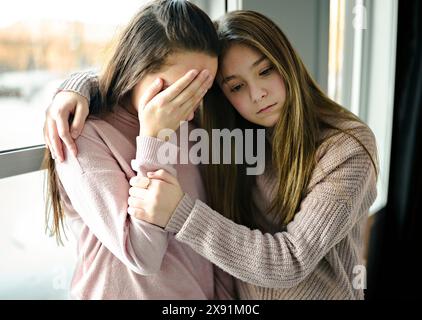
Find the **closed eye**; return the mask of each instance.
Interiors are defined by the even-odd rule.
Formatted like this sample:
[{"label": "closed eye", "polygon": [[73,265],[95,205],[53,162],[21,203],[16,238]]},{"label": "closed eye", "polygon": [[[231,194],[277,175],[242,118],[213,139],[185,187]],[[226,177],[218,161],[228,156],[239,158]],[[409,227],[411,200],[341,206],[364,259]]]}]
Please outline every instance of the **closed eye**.
[{"label": "closed eye", "polygon": [[238,84],[240,85],[237,85],[233,87],[231,87],[230,91],[233,92],[237,92],[241,89],[243,85],[242,84]]},{"label": "closed eye", "polygon": [[260,76],[265,76],[270,74],[274,69],[274,67],[272,66],[270,66],[259,73]]}]

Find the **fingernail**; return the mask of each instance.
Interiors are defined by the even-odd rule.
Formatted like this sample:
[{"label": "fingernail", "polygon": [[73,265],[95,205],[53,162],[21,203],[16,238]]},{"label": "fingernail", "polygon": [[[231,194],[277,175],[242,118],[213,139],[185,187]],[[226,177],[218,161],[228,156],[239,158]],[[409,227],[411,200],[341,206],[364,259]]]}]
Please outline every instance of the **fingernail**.
[{"label": "fingernail", "polygon": [[73,139],[76,139],[78,136],[78,131],[76,130],[72,130],[71,135]]},{"label": "fingernail", "polygon": [[145,177],[144,177],[142,181],[142,187],[147,188],[148,188],[148,187],[150,183],[150,179],[149,179]]},{"label": "fingernail", "polygon": [[208,70],[206,70],[204,71],[202,76],[206,79],[208,79],[210,76],[210,74]]},{"label": "fingernail", "polygon": [[133,179],[134,184],[142,184],[146,181],[148,181],[150,180],[146,177],[141,176],[137,176],[133,178]]}]

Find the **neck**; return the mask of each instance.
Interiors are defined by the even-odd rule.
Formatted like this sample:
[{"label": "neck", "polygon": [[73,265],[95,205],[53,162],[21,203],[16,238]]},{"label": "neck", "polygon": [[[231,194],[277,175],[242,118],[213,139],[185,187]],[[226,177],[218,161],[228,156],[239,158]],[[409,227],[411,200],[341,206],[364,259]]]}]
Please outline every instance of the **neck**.
[{"label": "neck", "polygon": [[273,127],[266,127],[265,130],[265,135],[267,140],[271,142],[273,135],[275,127],[276,126],[271,126]]},{"label": "neck", "polygon": [[125,109],[132,115],[136,117],[138,117],[138,112],[136,108],[134,106],[129,98],[126,98],[123,100],[122,107]]}]

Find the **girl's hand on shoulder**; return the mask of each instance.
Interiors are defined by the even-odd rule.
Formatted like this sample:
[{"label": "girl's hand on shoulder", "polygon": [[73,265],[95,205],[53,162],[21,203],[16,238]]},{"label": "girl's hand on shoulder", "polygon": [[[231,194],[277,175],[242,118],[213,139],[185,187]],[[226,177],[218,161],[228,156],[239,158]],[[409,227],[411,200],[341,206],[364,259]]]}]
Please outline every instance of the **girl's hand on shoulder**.
[{"label": "girl's hand on shoulder", "polygon": [[[77,148],[74,141],[80,134],[83,128],[86,119],[89,113],[89,104],[86,98],[76,93],[68,91],[64,91],[57,93],[52,102],[46,111],[44,127],[44,140],[51,153],[53,158],[57,159],[61,162],[65,160],[62,141],[72,153],[76,156],[77,152]],[[74,116],[70,128],[69,125],[69,119],[72,114]]]},{"label": "girl's hand on shoulder", "polygon": [[184,193],[176,177],[173,176],[165,170],[161,169],[154,172],[148,172],[148,178],[140,177],[133,177],[130,181],[131,188],[129,190],[129,194],[128,205],[129,203],[128,213],[135,216],[136,218],[164,228],[167,224],[177,206],[183,197]]},{"label": "girl's hand on shoulder", "polygon": [[158,79],[146,89],[138,104],[138,114],[141,125],[139,134],[149,136],[158,137],[160,131],[164,129],[178,130],[181,121],[192,120],[194,112],[199,105],[204,96],[212,84],[212,78],[208,70],[204,70],[198,74],[197,70],[191,70],[167,88],[163,89],[163,79]]}]

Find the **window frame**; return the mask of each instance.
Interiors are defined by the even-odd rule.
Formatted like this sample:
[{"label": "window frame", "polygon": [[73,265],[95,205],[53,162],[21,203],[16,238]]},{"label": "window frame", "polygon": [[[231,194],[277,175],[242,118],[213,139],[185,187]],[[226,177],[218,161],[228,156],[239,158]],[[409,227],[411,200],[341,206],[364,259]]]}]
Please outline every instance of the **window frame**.
[{"label": "window frame", "polygon": [[[342,59],[343,63],[341,75],[336,85],[343,89],[335,94],[339,103],[358,115],[371,128],[376,138],[379,158],[378,195],[370,210],[370,216],[386,206],[388,198],[388,190],[394,102],[395,73],[396,59],[398,8],[398,0],[357,0],[351,1],[345,0],[345,6],[343,32],[344,43]],[[355,23],[362,23],[361,28]],[[357,10],[359,6],[363,11]],[[364,17],[358,17],[361,13]]]},{"label": "window frame", "polygon": [[46,149],[45,145],[37,145],[22,148],[0,151],[0,179],[6,178],[35,171],[41,170],[44,168],[41,168],[45,153]]}]

